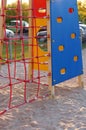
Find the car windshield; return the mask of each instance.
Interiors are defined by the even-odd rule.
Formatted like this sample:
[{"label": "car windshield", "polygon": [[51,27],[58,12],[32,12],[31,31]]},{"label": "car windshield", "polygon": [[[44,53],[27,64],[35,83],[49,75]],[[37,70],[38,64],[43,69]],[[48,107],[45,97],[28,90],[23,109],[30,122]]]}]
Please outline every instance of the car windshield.
[{"label": "car windshield", "polygon": [[46,26],[42,26],[44,27],[40,28],[38,32],[45,31],[47,30],[47,27]]},{"label": "car windshield", "polygon": [[47,31],[41,31],[36,34],[39,36],[43,36],[47,35]]},{"label": "car windshield", "polygon": [[11,22],[10,26],[11,25],[12,26],[16,26],[16,25],[20,26],[20,23],[18,22]]},{"label": "car windshield", "polygon": [[81,27],[86,34],[86,26],[81,26]]},{"label": "car windshield", "polygon": [[79,24],[83,24],[80,20],[79,23]]},{"label": "car windshield", "polygon": [[86,30],[86,27],[84,27],[82,26],[83,29]]},{"label": "car windshield", "polygon": [[11,20],[13,21],[10,21],[10,25],[12,26],[16,26],[16,25],[20,26],[22,23],[22,26],[28,27],[29,25],[26,21],[22,21],[18,20],[19,21],[15,20]]}]

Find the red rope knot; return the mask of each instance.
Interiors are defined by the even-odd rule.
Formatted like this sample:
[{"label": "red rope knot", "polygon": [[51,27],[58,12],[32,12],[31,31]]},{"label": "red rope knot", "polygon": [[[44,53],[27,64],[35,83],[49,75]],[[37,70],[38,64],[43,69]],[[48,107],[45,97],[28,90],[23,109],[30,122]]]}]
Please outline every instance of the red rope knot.
[{"label": "red rope knot", "polygon": [[20,20],[21,18],[22,20],[22,16],[21,15],[18,16]]},{"label": "red rope knot", "polygon": [[8,65],[9,61],[9,60],[7,60],[6,62]]},{"label": "red rope knot", "polygon": [[[8,41],[10,39],[8,37],[4,37],[3,39],[4,41]],[[5,43],[8,44],[8,42]]]},{"label": "red rope knot", "polygon": [[51,39],[50,38],[50,34],[47,34],[47,38]]},{"label": "red rope knot", "polygon": [[48,76],[51,76],[52,75],[50,71],[48,74]]},{"label": "red rope knot", "polygon": [[6,16],[3,12],[0,16],[5,17]]},{"label": "red rope knot", "polygon": [[[23,40],[24,39],[23,36],[20,36],[20,40]],[[22,45],[24,45],[23,42]]]},{"label": "red rope knot", "polygon": [[11,82],[10,84],[9,82],[9,86],[12,86]]},{"label": "red rope knot", "polygon": [[35,58],[39,58],[37,55]]},{"label": "red rope knot", "polygon": [[48,53],[47,56],[50,57],[51,57],[51,53]]},{"label": "red rope knot", "polygon": [[1,55],[0,57],[0,61],[2,59]]},{"label": "red rope knot", "polygon": [[2,26],[5,30],[6,26],[5,23],[4,22]]},{"label": "red rope knot", "polygon": [[48,19],[50,19],[50,15],[49,14],[45,17]]}]

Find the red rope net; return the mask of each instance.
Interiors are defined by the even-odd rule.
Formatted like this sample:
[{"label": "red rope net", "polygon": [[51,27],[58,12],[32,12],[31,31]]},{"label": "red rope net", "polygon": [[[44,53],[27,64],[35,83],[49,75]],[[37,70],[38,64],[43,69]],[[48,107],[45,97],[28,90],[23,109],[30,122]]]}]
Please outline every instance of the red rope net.
[{"label": "red rope net", "polygon": [[[16,8],[8,8],[4,7],[4,5],[3,0],[2,1],[2,11],[0,15],[0,19],[1,18],[3,22],[2,26],[3,32],[5,32],[1,38],[0,36],[0,51],[2,52],[0,55],[0,115],[4,113],[10,109],[18,107],[26,103],[30,103],[35,100],[42,98],[44,98],[49,95],[47,76],[48,78],[48,72],[44,71],[43,72],[40,68],[40,65],[45,67],[48,66],[48,62],[47,61],[43,62],[40,62],[40,59],[43,58],[48,58],[49,56],[48,52],[46,50],[46,54],[43,54],[39,55],[39,47],[38,43],[34,45],[34,41],[37,42],[36,38],[37,30],[41,29],[39,28],[41,27],[37,25],[35,13],[33,14],[31,18],[29,15],[24,17],[22,12],[27,12],[31,11],[33,12],[37,10],[33,5],[31,9],[30,7],[29,9],[29,5],[27,9],[22,9],[21,5],[20,0],[17,1],[17,3]],[[7,33],[6,24],[6,18],[8,18],[8,17],[17,21],[15,25],[8,27],[8,29],[15,29],[15,33],[12,37],[11,34],[12,33]],[[31,26],[23,28],[22,21],[26,18],[30,19],[27,21],[34,19],[35,22]],[[11,15],[7,15],[6,11],[8,10],[12,10],[16,12],[18,14],[15,16]],[[32,29],[32,36],[29,36],[28,33],[25,33],[24,35],[24,29],[28,30]],[[31,79],[28,78],[29,72],[29,66],[32,65],[32,71],[31,69],[32,77]],[[39,35],[37,36],[38,40],[42,40],[42,38],[46,37],[47,39],[47,33],[45,36]],[[32,52],[31,56],[33,57],[29,57],[29,52],[28,48],[32,47]],[[41,16],[40,19],[47,19],[47,18],[46,14],[45,16]],[[36,48],[36,52],[34,53],[34,47]],[[29,40],[33,40],[32,41],[30,44]],[[37,67],[37,69],[35,69],[35,64]],[[43,45],[39,46],[42,47]],[[20,21],[19,23],[17,22]],[[46,34],[46,29],[45,32]],[[20,22],[20,26],[19,24]]]}]

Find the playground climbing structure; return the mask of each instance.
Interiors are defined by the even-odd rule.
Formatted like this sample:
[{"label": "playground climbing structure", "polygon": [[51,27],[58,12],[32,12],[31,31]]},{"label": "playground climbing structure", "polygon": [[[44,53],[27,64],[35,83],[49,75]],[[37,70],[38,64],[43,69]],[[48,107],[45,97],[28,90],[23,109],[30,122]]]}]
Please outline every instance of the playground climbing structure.
[{"label": "playground climbing structure", "polygon": [[[78,77],[79,81],[79,86],[82,86],[83,84],[81,76],[83,73],[82,60],[81,47],[80,34],[78,22],[78,18],[77,1],[73,0],[74,1],[62,0],[28,0],[28,8],[23,10],[22,6],[22,0],[17,0],[16,8],[7,8],[6,4],[7,0],[1,0],[0,25],[0,106],[0,114],[2,114],[8,110],[13,108],[18,107],[26,103],[30,103],[38,99],[42,99],[48,96],[55,96],[55,85],[75,77]],[[16,28],[15,37],[6,37],[6,18],[8,17],[12,19],[16,19],[16,21],[20,20],[20,25],[18,25],[18,21],[12,28]],[[45,32],[46,32],[45,38],[47,39],[45,43],[37,41],[38,35],[37,35],[44,26],[46,28]],[[29,27],[27,27],[28,31],[28,35],[24,34],[23,31],[22,20],[28,19]],[[7,15],[7,10],[14,10],[17,16]],[[12,59],[10,59],[10,51],[9,44],[13,45],[12,46]],[[27,16],[23,16],[23,11],[27,12],[28,14]],[[38,37],[42,40],[45,37],[43,36]],[[20,27],[20,34],[18,34],[18,30]]]}]

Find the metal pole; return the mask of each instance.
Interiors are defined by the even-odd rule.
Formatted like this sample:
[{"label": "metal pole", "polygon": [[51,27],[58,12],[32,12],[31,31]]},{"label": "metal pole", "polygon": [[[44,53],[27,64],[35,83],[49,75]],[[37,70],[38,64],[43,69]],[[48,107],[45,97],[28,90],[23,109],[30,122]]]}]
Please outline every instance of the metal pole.
[{"label": "metal pole", "polygon": [[8,37],[9,37],[9,45],[8,43],[9,49],[9,56],[11,61],[12,59],[12,36],[10,36],[10,33]]}]

